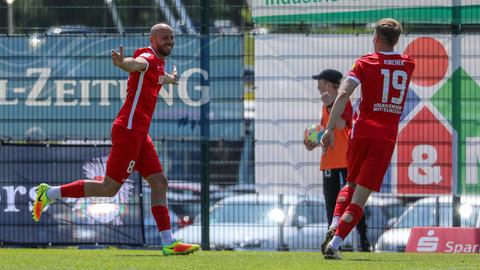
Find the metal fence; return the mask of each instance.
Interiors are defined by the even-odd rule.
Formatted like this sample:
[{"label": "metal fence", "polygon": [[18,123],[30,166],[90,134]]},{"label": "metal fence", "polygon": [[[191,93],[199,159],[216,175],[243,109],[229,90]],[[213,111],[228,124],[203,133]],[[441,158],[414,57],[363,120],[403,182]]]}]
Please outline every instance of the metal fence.
[{"label": "metal fence", "polygon": [[[135,6],[127,1],[92,1],[75,6],[46,6],[36,1],[18,1],[1,5],[0,40],[0,243],[32,245],[63,244],[105,244],[160,245],[160,238],[150,211],[150,188],[135,172],[114,198],[64,199],[51,206],[39,224],[34,223],[30,215],[35,186],[44,181],[54,184],[103,176],[109,151],[111,123],[124,101],[127,75],[111,64],[110,51],[123,44],[129,56],[136,48],[148,46],[148,27],[158,21],[168,21],[177,31],[174,52],[167,62],[166,70],[177,65],[181,79],[179,85],[164,87],[160,93],[150,132],[166,174],[170,180],[168,196],[173,230],[176,237],[214,249],[317,250],[328,228],[320,167],[321,150],[307,151],[302,143],[305,126],[320,122],[322,103],[312,76],[329,67],[346,73],[356,58],[372,50],[372,24],[381,17],[395,17],[406,27],[397,50],[412,55],[417,61],[399,131],[397,146],[380,192],[372,197],[365,210],[368,237],[374,249],[403,251],[411,228],[417,226],[480,227],[479,167],[480,159],[480,89],[479,50],[480,5],[474,1],[383,1],[217,1],[138,1]],[[361,247],[360,235],[353,231],[343,248],[357,250]],[[62,35],[70,26],[49,28],[54,25],[75,25],[76,34]],[[55,21],[33,19],[64,12]],[[358,102],[358,89],[351,103]],[[140,19],[130,17],[134,10]]]}]

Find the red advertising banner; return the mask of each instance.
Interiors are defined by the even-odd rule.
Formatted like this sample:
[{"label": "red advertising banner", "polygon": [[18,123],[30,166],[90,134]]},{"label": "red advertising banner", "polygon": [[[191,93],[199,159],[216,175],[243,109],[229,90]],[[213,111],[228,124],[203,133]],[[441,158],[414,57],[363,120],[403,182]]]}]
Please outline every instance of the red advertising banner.
[{"label": "red advertising banner", "polygon": [[438,227],[415,227],[411,229],[410,235],[405,252],[422,252],[451,253],[480,253],[480,229],[476,228],[460,228]]},{"label": "red advertising banner", "polygon": [[447,194],[451,193],[452,174],[452,136],[451,132],[434,114],[431,109],[426,106],[421,109],[409,122],[405,128],[399,133],[397,148],[397,192],[400,194],[419,195],[440,194]]}]

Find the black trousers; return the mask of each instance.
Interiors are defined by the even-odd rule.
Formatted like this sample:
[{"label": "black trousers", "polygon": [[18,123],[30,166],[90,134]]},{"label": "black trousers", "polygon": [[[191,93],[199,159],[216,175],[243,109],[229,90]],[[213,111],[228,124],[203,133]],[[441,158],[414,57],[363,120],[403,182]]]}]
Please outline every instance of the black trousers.
[{"label": "black trousers", "polygon": [[[329,225],[332,223],[334,211],[336,204],[336,200],[340,189],[346,184],[347,168],[340,168],[338,169],[322,170],[323,174],[323,192],[325,200],[325,205],[327,214],[328,224]],[[362,241],[367,239],[367,225],[365,219],[365,215],[363,215],[356,227]]]}]

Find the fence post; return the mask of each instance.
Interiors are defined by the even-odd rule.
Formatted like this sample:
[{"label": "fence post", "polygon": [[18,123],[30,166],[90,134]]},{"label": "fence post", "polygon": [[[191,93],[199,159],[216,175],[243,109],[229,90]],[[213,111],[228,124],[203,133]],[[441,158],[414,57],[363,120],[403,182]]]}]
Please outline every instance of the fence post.
[{"label": "fence post", "polygon": [[[277,251],[286,251],[288,250],[284,242],[284,227],[286,218],[286,214],[283,220],[282,220],[277,223],[278,227],[278,244]],[[278,209],[284,211],[285,207],[284,206],[284,195],[282,194],[278,194]]]},{"label": "fence post", "polygon": [[8,34],[10,35],[14,34],[14,18],[13,5],[13,1],[6,1],[7,3],[8,12],[7,10],[8,24]]},{"label": "fence post", "polygon": [[462,180],[462,168],[464,167],[461,161],[463,160],[464,156],[462,137],[461,99],[462,98],[461,91],[461,22],[461,0],[452,0],[452,72],[453,70],[452,79],[452,89],[451,87],[452,95],[452,124],[456,134],[453,138],[456,151],[453,151],[454,168],[456,168],[454,175],[456,175],[452,184],[452,223],[454,227],[461,227],[460,215],[458,210],[460,205],[460,195],[461,191],[458,189]]},{"label": "fence post", "polygon": [[[201,148],[201,224],[202,222],[201,231],[202,234],[201,239],[201,245],[203,250],[210,250],[209,227],[210,227],[209,220],[209,215],[210,201],[209,192],[210,182],[208,169],[209,165],[208,149],[210,138],[209,112],[210,113],[209,101],[207,100],[200,108]],[[201,55],[200,64],[201,70],[206,72],[209,76],[209,9],[208,0],[202,0],[201,3],[201,50]],[[209,87],[209,79],[201,75],[201,87]]]}]

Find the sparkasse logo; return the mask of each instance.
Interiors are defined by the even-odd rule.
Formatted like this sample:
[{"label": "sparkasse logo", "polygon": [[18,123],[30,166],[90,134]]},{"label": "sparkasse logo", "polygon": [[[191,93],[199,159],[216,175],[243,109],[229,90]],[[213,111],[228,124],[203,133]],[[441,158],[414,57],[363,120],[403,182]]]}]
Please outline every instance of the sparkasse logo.
[{"label": "sparkasse logo", "polygon": [[424,253],[428,252],[451,253],[480,253],[480,228],[441,227],[414,227],[411,231],[406,248],[406,252],[419,252]]},{"label": "sparkasse logo", "polygon": [[421,237],[419,238],[416,251],[421,252],[436,252],[438,247],[439,238],[435,236],[434,237],[435,231],[432,229],[427,232],[427,236]]}]

